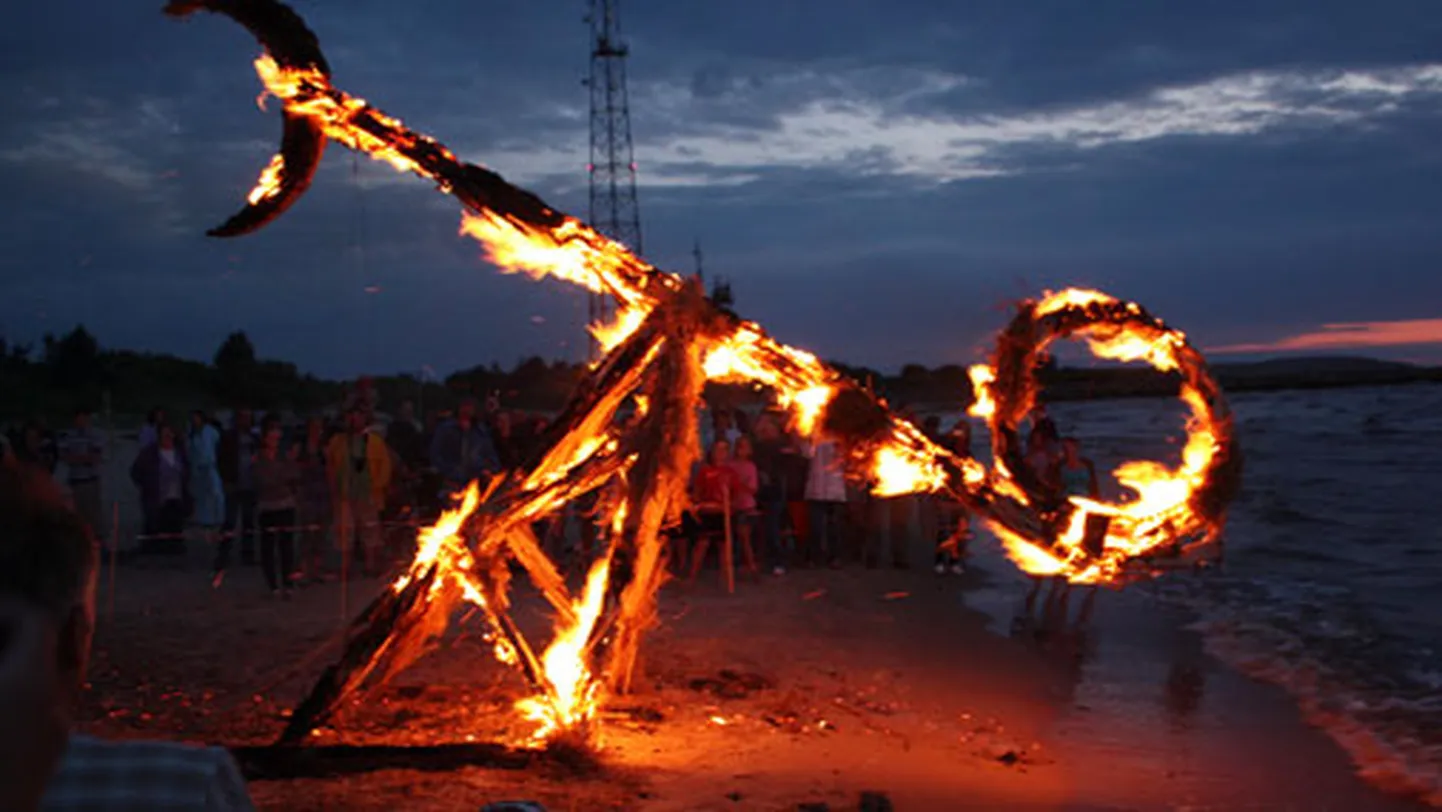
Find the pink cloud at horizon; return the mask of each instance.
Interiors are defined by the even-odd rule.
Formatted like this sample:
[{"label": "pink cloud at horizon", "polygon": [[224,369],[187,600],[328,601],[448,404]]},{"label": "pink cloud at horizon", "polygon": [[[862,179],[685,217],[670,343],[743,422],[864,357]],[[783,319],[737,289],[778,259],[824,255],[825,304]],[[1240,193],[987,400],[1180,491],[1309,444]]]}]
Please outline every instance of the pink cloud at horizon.
[{"label": "pink cloud at horizon", "polygon": [[1266,342],[1237,344],[1214,347],[1207,350],[1211,354],[1230,354],[1362,349],[1426,345],[1442,345],[1442,318],[1338,323],[1324,324],[1318,329]]}]

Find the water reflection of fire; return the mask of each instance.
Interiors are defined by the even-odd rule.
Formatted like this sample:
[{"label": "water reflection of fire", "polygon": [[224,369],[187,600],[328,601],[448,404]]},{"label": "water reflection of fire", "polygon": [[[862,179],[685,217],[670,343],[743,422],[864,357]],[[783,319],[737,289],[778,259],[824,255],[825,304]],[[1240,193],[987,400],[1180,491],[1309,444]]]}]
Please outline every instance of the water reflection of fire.
[{"label": "water reflection of fire", "polygon": [[[650,265],[578,220],[563,215],[484,168],[462,163],[448,149],[332,86],[312,34],[288,11],[286,16],[239,18],[273,51],[283,42],[299,43],[307,58],[267,53],[254,63],[267,92],[283,102],[289,142],[292,124],[432,181],[466,205],[460,233],[480,241],[490,262],[506,271],[560,279],[617,299],[617,318],[592,330],[607,354],[551,431],[549,449],[533,468],[469,486],[454,509],[421,534],[412,566],[353,624],[349,647],[293,715],[285,740],[303,739],[378,670],[383,680],[413,661],[460,604],[471,603],[487,618],[497,657],[521,670],[536,693],[518,704],[543,740],[588,729],[607,693],[628,687],[641,637],[655,622],[655,596],[665,576],[662,532],[684,505],[687,474],[696,455],[695,407],[706,380],[768,386],[801,435],[827,434],[846,448],[849,473],[872,481],[877,495],[945,491],[985,516],[1018,566],[1029,572],[1095,583],[1118,583],[1156,570],[1160,559],[1192,559],[1215,543],[1240,465],[1225,404],[1200,355],[1179,334],[1130,304],[1091,291],[1067,290],[1021,306],[990,364],[973,368],[974,415],[986,418],[994,434],[995,468],[954,455],[887,410],[884,403],[807,352],[776,342],[759,327],[709,305],[696,286]],[[1081,336],[1104,358],[1144,360],[1182,375],[1182,396],[1193,412],[1183,464],[1174,472],[1152,462],[1126,463],[1115,474],[1138,498],[1120,505],[1076,499],[1056,510],[1042,504],[1020,461],[1017,428],[1037,397],[1034,368],[1051,340]],[[592,490],[602,494],[600,508],[609,529],[607,551],[590,570],[580,597],[574,596],[531,532],[529,524]],[[538,657],[509,616],[509,559],[517,560],[556,613],[554,638]],[[271,206],[258,224],[278,215],[309,182],[308,171],[283,147],[248,198],[251,206]],[[1099,552],[1079,543],[1088,515],[1105,515],[1112,522]],[[182,14],[200,6],[236,15],[233,5],[213,0],[184,0]],[[614,578],[624,557],[626,578]]]}]

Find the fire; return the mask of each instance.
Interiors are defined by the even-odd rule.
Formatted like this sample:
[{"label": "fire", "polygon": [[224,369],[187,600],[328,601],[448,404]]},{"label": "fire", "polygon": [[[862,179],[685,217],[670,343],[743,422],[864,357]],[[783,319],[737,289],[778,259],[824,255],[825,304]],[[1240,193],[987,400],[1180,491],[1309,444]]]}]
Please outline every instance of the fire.
[{"label": "fire", "polygon": [[654,304],[654,299],[636,284],[637,278],[660,275],[656,269],[634,257],[624,246],[600,235],[578,221],[568,218],[563,225],[551,232],[542,231],[510,218],[490,212],[478,215],[467,212],[463,216],[460,234],[474,238],[485,247],[488,261],[504,272],[523,272],[537,279],[552,277],[578,285],[591,291],[615,296],[626,310],[637,309],[640,314],[625,317],[639,321]]},{"label": "fire", "polygon": [[794,416],[793,426],[798,433],[804,436],[810,436],[815,432],[817,423],[835,392],[834,387],[823,385],[815,385],[795,392],[783,392],[777,397],[782,406],[793,410]]},{"label": "fire", "polygon": [[258,203],[279,193],[282,173],[285,168],[285,159],[277,153],[263,171],[257,184],[248,195],[247,201],[253,205]]},{"label": "fire", "polygon": [[[1108,308],[1119,315],[1081,326],[1076,332],[1100,358],[1125,361],[1143,360],[1162,372],[1183,371],[1180,398],[1188,405],[1187,438],[1180,466],[1174,469],[1153,461],[1129,461],[1117,466],[1112,475],[1134,497],[1119,504],[1070,495],[1067,501],[1074,510],[1049,550],[991,518],[987,522],[1002,540],[1010,558],[1022,569],[1035,575],[1064,575],[1073,582],[1096,583],[1122,580],[1128,563],[1147,556],[1169,557],[1177,554],[1179,541],[1194,536],[1210,543],[1221,531],[1221,519],[1205,515],[1195,506],[1199,492],[1215,484],[1211,479],[1230,428],[1216,413],[1199,386],[1201,379],[1183,333],[1147,319],[1135,303],[1124,303],[1098,291],[1071,289],[1048,294],[1033,308],[1037,320],[1088,308]],[[994,436],[998,430],[996,408],[991,393],[997,369],[984,365],[972,369],[971,375],[978,395],[974,410],[988,416]],[[1106,517],[1109,521],[1099,556],[1084,549],[1088,517]],[[998,454],[996,483],[998,490],[1020,496],[1024,504],[1030,501],[1016,485]],[[1038,351],[1060,336],[1052,335],[1041,340]]]},{"label": "fire", "polygon": [[[328,138],[388,163],[398,170],[427,176],[425,170],[414,160],[403,153],[396,144],[356,124],[362,114],[379,120],[393,129],[404,128],[399,120],[382,115],[363,100],[334,92],[328,79],[317,70],[282,68],[267,54],[256,58],[254,65],[267,93],[281,100],[289,113],[306,116],[321,126]],[[445,156],[455,159],[447,150],[435,145]]]},{"label": "fire", "polygon": [[[759,325],[689,304],[684,279],[659,270],[577,219],[563,216],[483,167],[462,163],[445,147],[338,89],[317,69],[282,68],[268,53],[254,62],[266,92],[282,101],[287,115],[305,117],[330,139],[428,180],[466,204],[459,232],[480,242],[488,260],[504,272],[559,279],[617,300],[616,321],[591,327],[602,348],[639,347],[633,369],[602,366],[597,376],[608,381],[533,471],[506,474],[485,489],[473,482],[433,526],[420,532],[415,559],[386,595],[465,600],[481,608],[492,626],[497,657],[520,668],[536,692],[517,704],[543,740],[588,727],[604,697],[604,667],[628,676],[643,629],[655,620],[654,597],[664,578],[658,533],[682,495],[691,456],[646,450],[659,465],[644,466],[650,497],[630,504],[626,476],[642,452],[614,422],[623,402],[631,396],[652,437],[694,436],[694,406],[703,380],[769,386],[801,435],[816,436],[841,393],[871,395],[810,353],[775,341]],[[1182,397],[1193,410],[1182,465],[1174,471],[1147,461],[1120,465],[1115,475],[1137,498],[1122,504],[1071,499],[1072,513],[1054,539],[1036,538],[1031,526],[1002,514],[1038,515],[1027,494],[1010,476],[1006,456],[998,453],[994,470],[945,450],[871,398],[874,420],[849,455],[854,471],[872,475],[878,495],[948,491],[976,505],[996,529],[1013,561],[1027,571],[1089,582],[1117,580],[1136,557],[1167,550],[1187,535],[1216,536],[1221,515],[1203,510],[1199,494],[1212,485],[1223,446],[1230,449],[1230,425],[1218,411],[1220,398],[1183,335],[1146,317],[1141,309],[1098,292],[1072,289],[1046,297],[1031,310],[1038,351],[1061,334],[1084,336],[1100,356],[1141,361],[1183,374]],[[529,529],[529,523],[579,495],[599,489],[613,541],[633,542],[636,552],[616,610],[602,625],[612,573],[610,552],[589,569],[580,597],[575,599]],[[489,574],[506,565],[502,555],[514,556],[556,611],[556,635],[538,658],[507,615],[506,582]],[[1034,392],[1013,393],[998,385],[997,365],[978,365],[969,372],[976,397],[969,413],[989,420],[995,443],[999,425],[1014,428]],[[276,155],[249,196],[252,204],[279,194],[285,159]],[[1086,549],[1084,533],[1091,514],[1111,519],[1100,556]],[[674,372],[663,386],[644,374],[660,356]],[[695,331],[668,331],[671,314],[692,315]],[[1075,317],[1060,334],[1047,334],[1051,321]],[[607,664],[596,652],[614,639]],[[667,425],[663,416],[691,416]]]},{"label": "fire", "polygon": [[878,496],[885,497],[938,490],[945,486],[947,478],[945,472],[934,458],[910,451],[902,446],[887,445],[882,447],[874,456],[873,474],[877,481],[872,491]]},{"label": "fire", "polygon": [[442,552],[449,554],[447,560],[456,553],[465,551],[465,545],[459,535],[462,527],[479,506],[480,498],[479,482],[471,482],[463,493],[458,506],[443,512],[435,524],[421,530],[418,536],[417,551],[409,569],[397,578],[392,585],[393,592],[400,592],[416,577],[432,565],[447,562],[442,560]]},{"label": "fire", "polygon": [[540,724],[534,735],[535,739],[546,740],[562,730],[580,729],[593,718],[600,703],[600,682],[594,679],[586,665],[589,640],[604,606],[610,571],[610,559],[608,555],[598,560],[590,570],[582,597],[574,605],[574,620],[558,629],[556,636],[542,657],[546,691],[541,695],[520,700],[516,705],[525,717]]},{"label": "fire", "polygon": [[991,393],[991,387],[995,380],[995,370],[984,364],[978,364],[970,367],[968,371],[973,390],[973,402],[967,412],[969,416],[982,419],[989,419],[994,415],[995,405]]},{"label": "fire", "polygon": [[623,342],[639,328],[648,314],[646,309],[632,306],[622,309],[617,313],[613,321],[604,325],[592,325],[589,329],[603,352],[608,352]]}]

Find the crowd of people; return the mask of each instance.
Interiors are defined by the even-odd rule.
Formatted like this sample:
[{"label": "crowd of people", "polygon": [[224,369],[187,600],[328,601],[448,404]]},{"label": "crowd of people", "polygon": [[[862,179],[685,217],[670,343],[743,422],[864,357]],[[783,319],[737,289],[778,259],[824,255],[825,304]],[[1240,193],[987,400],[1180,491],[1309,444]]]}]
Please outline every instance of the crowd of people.
[{"label": "crowd of people", "polygon": [[[713,407],[702,431],[703,458],[692,477],[689,509],[682,519],[681,545],[672,552],[677,571],[693,578],[705,564],[716,540],[730,536],[737,549],[743,569],[758,572],[757,542],[773,575],[784,575],[789,567],[842,566],[848,563],[909,569],[915,548],[930,549],[936,574],[962,573],[972,531],[970,514],[962,503],[945,494],[874,497],[871,482],[844,476],[842,447],[822,433],[810,438],[798,436],[789,427],[785,412],[768,408],[753,418],[746,410]],[[1043,505],[1054,509],[1071,497],[1101,498],[1094,463],[1083,454],[1077,438],[1060,436],[1055,421],[1039,405],[1030,416],[1024,452],[1033,490]],[[972,457],[971,424],[962,417],[943,433],[939,416],[919,420],[906,413],[930,439],[961,457]],[[1083,543],[1098,555],[1107,530],[1107,518],[1089,515]]]},{"label": "crowd of people", "polygon": [[[683,518],[681,545],[672,553],[678,569],[693,578],[706,563],[714,541],[730,532],[745,570],[759,572],[757,543],[772,574],[784,575],[790,567],[841,566],[851,562],[873,567],[885,564],[901,569],[909,568],[916,541],[933,552],[936,573],[964,573],[963,559],[971,535],[970,518],[963,504],[943,495],[906,495],[882,498],[871,496],[873,483],[848,479],[843,468],[844,449],[833,439],[820,434],[808,439],[791,431],[784,411],[767,408],[753,418],[746,410],[713,407],[702,431],[703,459],[692,479],[691,506]],[[938,416],[921,421],[922,430],[938,443],[963,456],[971,456],[971,429],[964,417],[943,433]]]},{"label": "crowd of people", "polygon": [[[197,538],[214,548],[211,585],[221,588],[238,545],[242,565],[260,565],[267,586],[281,598],[300,585],[348,577],[352,560],[359,577],[378,576],[392,558],[409,556],[416,527],[437,515],[451,494],[471,482],[523,463],[548,424],[545,417],[502,410],[497,399],[463,399],[454,411],[434,411],[422,426],[410,401],[402,402],[388,419],[378,413],[373,390],[361,385],[337,411],[306,416],[258,415],[241,405],[224,422],[196,409],[181,426],[162,408],[152,408],[139,432],[129,477],[137,491],[142,519],[136,545],[120,551],[124,559],[180,557]],[[77,411],[71,430],[58,436],[34,421],[11,432],[0,452],[63,479],[74,507],[96,537],[108,538],[111,525],[101,492],[107,440],[92,424],[91,411]]]},{"label": "crowd of people", "polygon": [[[371,573],[383,548],[382,519],[410,509],[420,516],[437,509],[449,494],[469,481],[520,465],[537,451],[546,421],[503,412],[493,400],[480,410],[472,399],[421,427],[407,402],[381,430],[372,402],[359,398],[342,407],[337,423],[316,415],[288,427],[278,414],[255,420],[252,411],[237,407],[226,427],[195,411],[183,431],[155,409],[141,431],[130,473],[144,508],[141,550],[158,555],[185,550],[187,523],[211,533],[217,549],[212,582],[219,587],[238,538],[243,559],[258,556],[269,587],[282,596],[302,577],[318,577],[325,569],[318,547],[328,535],[339,550],[353,547]],[[57,439],[31,423],[0,443],[0,675],[6,716],[22,734],[0,741],[0,808],[110,808],[120,797],[208,808],[253,808],[233,759],[222,750],[158,742],[104,742],[69,731],[84,683],[95,619],[95,586],[106,442],[82,410],[69,433]],[[759,571],[752,541],[759,541],[775,575],[795,565],[838,566],[849,560],[908,568],[912,540],[918,535],[933,548],[937,573],[960,572],[971,525],[963,506],[940,496],[871,497],[868,482],[849,482],[840,465],[846,450],[824,434],[807,439],[790,432],[783,412],[712,408],[701,435],[706,454],[693,473],[690,502],[674,552],[677,567],[696,575],[715,539],[733,532],[746,569]],[[1040,410],[1032,416],[1025,458],[1042,498],[1099,497],[1095,467],[1074,438],[1060,437],[1053,421]],[[943,435],[936,417],[921,422],[926,433],[958,454],[970,454],[971,432],[964,418]],[[56,486],[54,475],[63,462],[68,495]],[[1105,524],[1088,530],[1088,544],[1105,535]],[[1064,592],[1047,606],[1066,606]],[[1080,624],[1090,615],[1090,594]]]},{"label": "crowd of people", "polygon": [[[416,529],[438,515],[450,496],[469,483],[524,464],[539,452],[547,418],[503,409],[497,399],[464,398],[453,412],[432,412],[423,426],[408,400],[386,419],[377,411],[374,391],[363,385],[339,409],[323,414],[287,418],[236,407],[226,424],[197,409],[181,427],[161,408],[152,409],[138,435],[139,450],[129,469],[143,516],[137,546],[122,553],[128,557],[182,556],[197,536],[213,548],[211,584],[221,588],[238,545],[241,564],[259,565],[268,589],[283,598],[298,586],[357,575],[370,578],[411,554]],[[824,434],[802,438],[791,429],[786,413],[773,407],[756,412],[712,404],[701,424],[702,454],[691,479],[688,508],[672,536],[671,559],[674,572],[694,579],[726,540],[744,572],[784,575],[789,568],[858,564],[909,569],[916,549],[929,550],[936,574],[961,574],[972,530],[966,507],[943,494],[875,497],[871,483],[844,476],[844,449]],[[79,410],[70,431],[57,438],[35,422],[20,427],[8,437],[9,454],[54,473],[61,462],[75,509],[101,538],[108,529],[100,486],[106,443],[87,410]],[[1055,504],[1071,496],[1098,498],[1097,472],[1074,438],[1062,436],[1041,407],[1031,418],[1025,453],[1034,488]],[[576,520],[581,557],[590,557],[600,532],[590,512],[594,497],[569,507],[565,517],[537,524],[538,536],[558,559],[570,551],[567,527]],[[916,422],[933,441],[966,458],[972,455],[971,424],[963,417],[943,432],[938,416]],[[1104,519],[1087,528],[1086,543],[1095,546],[1105,537]]]}]

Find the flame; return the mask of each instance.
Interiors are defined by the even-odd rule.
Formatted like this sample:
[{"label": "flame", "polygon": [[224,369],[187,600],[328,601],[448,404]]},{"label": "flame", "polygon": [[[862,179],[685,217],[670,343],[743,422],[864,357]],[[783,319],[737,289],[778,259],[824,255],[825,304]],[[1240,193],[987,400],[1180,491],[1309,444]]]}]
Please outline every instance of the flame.
[{"label": "flame", "polygon": [[282,155],[276,153],[263,171],[257,184],[248,195],[248,203],[252,205],[256,204],[279,193],[281,182],[281,174],[285,167],[285,161]]},{"label": "flame", "polygon": [[417,551],[409,569],[394,581],[391,588],[398,593],[433,564],[443,563],[442,554],[446,553],[450,557],[465,552],[466,548],[459,534],[462,527],[479,506],[480,498],[480,483],[472,481],[467,487],[461,497],[459,506],[443,512],[435,524],[419,531]]},{"label": "flame", "polygon": [[[320,126],[328,138],[388,163],[399,171],[413,172],[424,177],[430,177],[421,166],[398,149],[397,145],[363,127],[355,126],[362,113],[394,131],[404,130],[399,120],[381,114],[361,99],[347,96],[333,90],[328,79],[315,69],[282,68],[267,54],[255,59],[254,65],[267,93],[281,100],[289,113],[305,116]],[[425,139],[446,157],[454,159],[454,154],[429,139]],[[412,135],[416,139],[425,137]]]},{"label": "flame", "polygon": [[973,388],[973,402],[966,412],[969,416],[982,419],[990,419],[995,413],[995,404],[991,391],[996,375],[995,370],[987,364],[979,364],[969,367],[968,374]]},{"label": "flame", "polygon": [[532,736],[539,740],[546,740],[562,730],[578,729],[591,720],[600,704],[600,682],[594,679],[586,665],[589,639],[604,606],[610,571],[610,559],[608,555],[598,560],[590,569],[582,597],[573,604],[575,622],[562,625],[541,659],[546,689],[541,695],[520,700],[516,706],[526,717],[540,725]]},{"label": "flame", "polygon": [[882,446],[873,456],[872,474],[876,480],[873,490],[874,494],[882,497],[897,496],[910,493],[933,492],[946,486],[947,474],[934,456],[918,451],[910,446],[894,442]]},{"label": "flame", "polygon": [[613,321],[604,325],[591,325],[589,329],[604,354],[622,343],[640,327],[649,311],[643,307],[631,306],[618,311]]},{"label": "flame", "polygon": [[[1002,541],[1010,559],[1025,571],[1037,575],[1064,575],[1073,582],[1096,583],[1120,580],[1125,564],[1144,555],[1166,555],[1178,539],[1195,536],[1212,539],[1221,531],[1218,523],[1201,515],[1192,505],[1194,495],[1207,484],[1208,471],[1221,447],[1221,433],[1204,396],[1190,377],[1184,376],[1179,395],[1190,411],[1186,425],[1187,439],[1180,466],[1174,469],[1152,460],[1126,461],[1113,470],[1113,476],[1133,497],[1119,504],[1074,496],[1067,497],[1074,511],[1049,551],[989,518],[988,523]],[[1098,357],[1122,361],[1145,361],[1163,373],[1183,369],[1186,340],[1183,332],[1141,321],[1103,321],[1084,327],[1078,334]],[[1069,289],[1047,294],[1035,309],[1039,316],[1056,314],[1068,308],[1096,306],[1120,307],[1139,315],[1139,307],[1094,290]],[[989,392],[997,371],[981,364],[970,371],[978,398],[973,410],[995,418],[995,404]],[[1083,549],[1088,516],[1108,517],[1109,521],[1099,558]],[[996,489],[1027,505],[1026,495],[1013,481],[1002,460],[997,459]]]},{"label": "flame", "polygon": [[[1193,413],[1182,465],[1175,472],[1150,461],[1119,466],[1115,476],[1137,497],[1124,505],[1073,499],[1076,512],[1050,549],[992,522],[1013,561],[1030,573],[1063,575],[1078,582],[1113,579],[1130,557],[1161,547],[1187,532],[1216,530],[1190,508],[1190,499],[1204,479],[1220,442],[1202,393],[1187,383],[1182,392]],[[480,242],[488,260],[504,272],[561,280],[616,299],[618,315],[612,324],[591,326],[598,343],[609,351],[633,335],[662,299],[685,285],[681,277],[660,271],[575,218],[559,218],[555,227],[536,225],[484,208],[463,214],[459,232]],[[318,71],[282,68],[267,55],[254,63],[267,93],[281,99],[288,114],[308,117],[330,139],[439,184],[443,191],[454,192],[446,178],[463,168],[447,148],[334,87]],[[539,660],[538,693],[516,704],[537,725],[536,738],[545,739],[587,726],[602,700],[601,682],[591,667],[591,649],[608,591],[612,560],[607,555],[590,568],[581,597],[572,599],[555,573],[547,596],[558,609],[557,634]],[[769,386],[801,435],[815,437],[831,404],[847,382],[811,353],[776,342],[753,322],[723,322],[727,335],[705,335],[702,362],[707,380]],[[887,427],[860,452],[881,496],[955,488],[952,475],[973,490],[988,484],[1024,507],[1030,504],[999,459],[994,475],[976,460],[960,458],[933,443],[910,423],[891,416]],[[434,590],[451,583],[495,621],[462,530],[481,505],[480,483],[470,483],[457,504],[420,533],[415,560],[391,587],[399,592],[434,570]],[[549,489],[598,452],[618,449],[619,436],[598,419],[567,436],[516,486],[532,500],[512,518],[528,522],[584,490]],[[1145,360],[1160,369],[1179,369],[1186,338],[1175,330],[1148,331],[1103,322],[1082,331],[1096,354],[1120,360]],[[1070,289],[1044,297],[1034,312],[1044,316],[1069,308],[1120,304],[1097,291]],[[980,364],[969,371],[976,399],[968,413],[996,420],[995,369]],[[1088,555],[1082,546],[1088,515],[1107,515],[1111,521],[1101,558]],[[249,200],[253,203],[277,193],[284,166],[278,155],[263,173]],[[504,639],[495,641],[496,656],[513,663],[530,654]],[[607,518],[614,534],[625,530],[628,506],[622,499]],[[545,564],[545,555],[522,539],[514,548]],[[637,368],[649,365],[659,351],[654,345]],[[637,395],[636,408],[644,413],[650,401]]]}]

